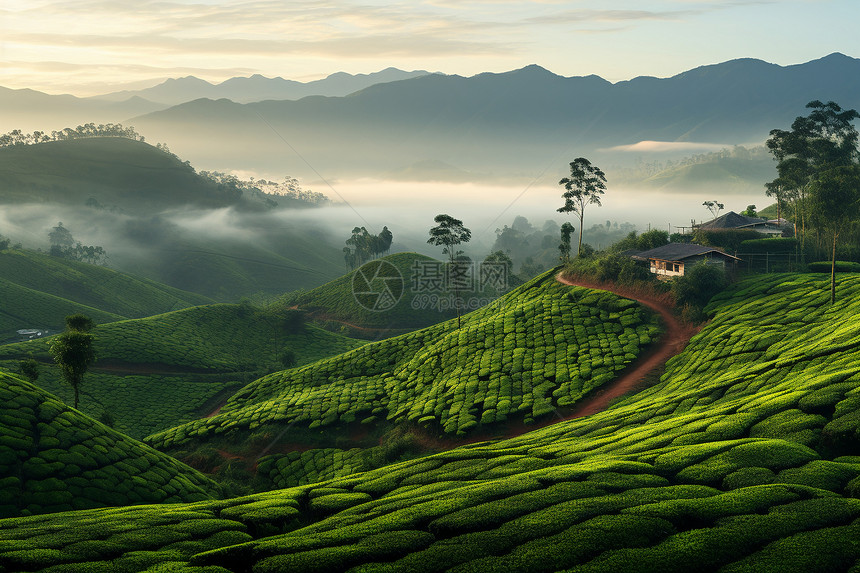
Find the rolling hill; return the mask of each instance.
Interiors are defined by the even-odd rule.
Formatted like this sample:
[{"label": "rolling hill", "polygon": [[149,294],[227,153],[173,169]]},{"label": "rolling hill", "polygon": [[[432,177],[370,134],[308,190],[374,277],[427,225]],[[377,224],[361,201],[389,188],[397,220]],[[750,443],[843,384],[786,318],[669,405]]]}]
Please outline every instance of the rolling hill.
[{"label": "rolling hill", "polygon": [[0,341],[17,340],[15,330],[32,328],[57,331],[63,329],[65,316],[80,312],[88,315],[99,324],[130,318],[147,316],[185,307],[211,303],[209,298],[103,267],[55,257],[27,250],[10,249],[0,252],[0,290],[3,294],[0,309]]},{"label": "rolling hill", "polygon": [[[364,343],[302,323],[302,318],[298,312],[268,312],[245,305],[216,304],[189,308],[145,318],[101,324],[94,330],[97,361],[87,374],[81,392],[80,410],[98,418],[106,411],[114,421],[115,428],[138,439],[154,432],[196,419],[215,410],[219,403],[245,384],[264,374],[282,369],[280,355],[286,350],[292,351],[297,365],[303,365],[356,348]],[[0,366],[15,372],[21,359],[32,355],[43,363],[37,385],[64,399],[71,400],[71,390],[62,379],[48,352],[47,339],[0,346]]]},{"label": "rolling hill", "polygon": [[142,214],[155,214],[171,208],[189,206],[216,208],[241,205],[241,197],[196,174],[193,168],[176,157],[144,142],[120,137],[92,137],[71,140],[53,141],[31,145],[16,145],[0,148],[0,171],[5,175],[0,181],[0,197],[3,203],[47,203],[83,206],[91,197],[104,207]]},{"label": "rolling hill", "polygon": [[[707,310],[715,317],[669,365],[660,383],[590,417],[563,422],[510,439],[472,444],[449,451],[319,483],[235,499],[174,506],[161,519],[158,536],[141,536],[117,545],[113,534],[151,521],[152,507],[132,507],[120,512],[92,510],[0,521],[0,566],[20,570],[22,558],[30,570],[62,565],[99,570],[136,558],[150,567],[218,567],[230,571],[489,571],[812,571],[850,571],[860,560],[857,538],[860,521],[857,403],[860,380],[857,355],[860,327],[854,319],[860,299],[860,276],[841,276],[837,304],[827,305],[827,282],[813,275],[770,274],[743,281],[711,303]],[[211,531],[244,531],[251,539],[187,543],[190,529],[215,518]],[[38,535],[51,527],[63,529],[63,536]],[[88,553],[73,550],[86,542]]]},{"label": "rolling hill", "polygon": [[29,248],[47,248],[48,231],[60,220],[81,244],[103,246],[113,267],[213,299],[233,302],[242,297],[263,293],[271,296],[299,288],[312,288],[342,273],[342,253],[326,229],[301,214],[310,204],[299,200],[248,192],[197,174],[191,166],[170,153],[139,141],[116,137],[93,137],[0,148],[0,202],[8,214],[2,233]]},{"label": "rolling hill", "polygon": [[166,503],[203,501],[221,493],[219,486],[191,468],[89,418],[29,383],[0,372],[0,416],[4,429],[0,444],[0,517],[11,517],[98,507],[119,506],[143,503]]},{"label": "rolling hill", "polygon": [[[283,296],[276,305],[286,307],[294,307],[305,311],[311,319],[331,327],[340,326],[350,331],[353,336],[373,339],[402,333],[441,322],[457,315],[453,309],[433,305],[417,281],[423,265],[428,265],[429,273],[443,264],[430,257],[416,253],[407,252],[389,255],[367,263],[360,268],[314,289],[289,293]],[[397,290],[394,294],[398,300],[391,306],[379,309],[374,305],[377,301],[354,294],[364,290],[375,292],[375,287],[361,284],[362,276],[372,281],[380,269],[391,274],[396,281]],[[471,299],[480,294],[488,301],[498,294],[494,291],[485,293],[478,291],[460,295]],[[435,292],[437,301],[444,298],[444,293]]]}]

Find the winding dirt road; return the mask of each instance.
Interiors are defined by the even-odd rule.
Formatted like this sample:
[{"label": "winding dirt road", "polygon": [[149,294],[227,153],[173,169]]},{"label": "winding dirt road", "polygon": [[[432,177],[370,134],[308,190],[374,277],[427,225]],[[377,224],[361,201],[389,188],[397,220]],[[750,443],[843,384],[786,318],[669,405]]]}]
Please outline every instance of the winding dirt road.
[{"label": "winding dirt road", "polygon": [[698,328],[682,323],[672,314],[666,300],[662,300],[656,296],[614,285],[605,285],[592,281],[566,278],[560,272],[555,278],[564,284],[611,291],[621,296],[634,300],[658,313],[663,321],[666,330],[660,339],[657,346],[638,359],[629,367],[623,371],[619,377],[597,390],[574,407],[573,411],[563,419],[571,419],[590,415],[604,410],[611,401],[631,391],[649,374],[664,365],[668,359],[681,352],[694,334],[698,332]]}]

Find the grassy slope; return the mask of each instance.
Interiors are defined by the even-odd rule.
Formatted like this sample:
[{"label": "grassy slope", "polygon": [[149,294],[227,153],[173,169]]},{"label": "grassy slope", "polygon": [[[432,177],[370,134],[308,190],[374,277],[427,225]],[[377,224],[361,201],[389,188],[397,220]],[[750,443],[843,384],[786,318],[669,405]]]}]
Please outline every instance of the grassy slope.
[{"label": "grassy slope", "polygon": [[0,372],[0,420],[4,429],[0,441],[0,515],[5,517],[108,506],[119,506],[140,503],[188,502],[209,499],[219,488],[196,471],[71,409],[54,397],[29,383]]},{"label": "grassy slope", "polygon": [[[195,519],[226,518],[224,529],[246,527],[256,541],[193,556],[193,547],[178,558],[196,565],[213,564],[235,571],[390,571],[407,569],[473,571],[620,571],[756,570],[766,571],[846,570],[860,558],[857,540],[860,501],[851,498],[860,485],[860,458],[837,456],[860,445],[856,412],[860,387],[857,353],[860,325],[851,321],[860,304],[860,277],[841,278],[841,299],[833,309],[825,305],[826,284],[811,277],[769,275],[747,281],[712,306],[717,316],[669,366],[662,383],[594,416],[555,425],[507,441],[479,444],[324,483],[238,499],[195,505],[196,516],[164,516],[192,527]],[[91,540],[95,557],[44,555],[38,563],[100,561],[120,552],[79,524],[100,517],[107,532],[149,515],[144,507],[119,516],[80,512],[61,516],[68,534]],[[49,517],[0,523],[0,538],[27,548],[59,547],[65,543],[33,537],[40,529],[61,519]],[[136,547],[149,549],[152,564],[177,559],[167,542],[147,541]],[[13,563],[7,554],[0,554],[0,563]]]},{"label": "grassy slope", "polygon": [[233,302],[243,297],[263,293],[273,296],[282,294],[286,290],[314,287],[342,271],[338,249],[328,246],[328,237],[298,228],[273,226],[267,229],[265,238],[250,242],[233,238],[228,235],[220,239],[195,237],[188,234],[175,243],[165,244],[152,249],[155,256],[135,261],[136,271],[177,288],[189,290],[220,301]]},{"label": "grassy slope", "polygon": [[82,205],[90,197],[94,197],[105,206],[129,209],[159,209],[191,203],[203,206],[220,207],[229,205],[232,200],[217,191],[214,184],[199,177],[190,166],[146,143],[123,138],[97,137],[24,146],[13,146],[0,149],[0,171],[5,175],[0,182],[0,194],[7,203],[28,203],[37,202]]},{"label": "grassy slope", "polygon": [[[263,311],[240,305],[217,304],[190,308],[155,316],[100,325],[94,330],[98,360],[86,376],[82,390],[80,408],[96,417],[106,410],[114,417],[117,429],[139,438],[156,431],[189,421],[206,414],[204,407],[214,408],[213,400],[265,373],[281,369],[277,354],[286,349],[294,350],[298,364],[302,365],[358,347],[363,343],[311,326],[290,326],[282,313]],[[15,371],[20,359],[31,354],[50,365],[46,339],[0,346],[0,365]],[[62,382],[57,369],[46,364],[37,384],[67,400],[71,400],[71,390]],[[114,370],[104,368],[112,364]]]},{"label": "grassy slope", "polygon": [[560,285],[549,272],[515,290],[493,304],[464,317],[461,330],[451,321],[392,339],[377,342],[315,364],[266,376],[245,387],[230,399],[217,417],[200,420],[150,436],[148,442],[160,448],[173,448],[194,440],[215,439],[227,430],[244,444],[247,432],[271,429],[275,433],[285,423],[297,423],[296,428],[343,428],[358,420],[370,428],[378,422],[413,422],[459,435],[508,419],[528,421],[551,414],[557,406],[571,406],[585,394],[616,376],[659,332],[654,318],[632,301],[606,293]]},{"label": "grassy slope", "polygon": [[[661,383],[594,416],[558,424],[509,440],[474,445],[329,482],[231,500],[176,507],[192,513],[165,512],[163,519],[185,527],[163,527],[171,536],[164,540],[144,539],[124,550],[103,540],[113,532],[150,518],[150,508],[131,508],[122,514],[83,512],[0,522],[0,538],[8,547],[57,550],[30,553],[34,567],[63,562],[105,562],[132,549],[148,549],[149,565],[174,561],[216,565],[232,571],[444,571],[774,571],[849,570],[860,558],[856,540],[860,532],[860,458],[843,455],[860,448],[857,413],[860,402],[860,325],[853,319],[860,310],[860,276],[845,276],[840,279],[840,299],[833,308],[826,304],[826,282],[809,276],[767,275],[745,281],[711,306],[717,317],[670,363]],[[222,549],[195,555],[200,545],[174,546],[197,522],[222,517],[222,532],[245,528],[256,539],[250,543],[221,542]],[[62,551],[69,539],[90,541],[90,555]],[[63,524],[64,537],[37,537],[40,531]],[[16,556],[4,551],[0,564],[14,569]],[[86,525],[99,518],[98,532]]]},{"label": "grassy slope", "polygon": [[62,329],[65,315],[83,311],[98,323],[152,315],[190,306],[211,303],[211,299],[107,268],[58,258],[31,251],[19,250],[0,251],[0,301],[0,340],[14,336],[14,331],[21,328]]},{"label": "grassy slope", "polygon": [[[391,308],[380,312],[369,310],[358,303],[354,293],[353,281],[356,275],[354,271],[307,292],[289,296],[289,305],[296,305],[309,312],[311,317],[321,320],[331,319],[370,329],[398,330],[420,328],[443,321],[457,315],[451,310],[440,311],[434,308],[413,308],[413,300],[419,293],[413,290],[412,276],[414,264],[425,262],[434,263],[436,259],[415,253],[399,253],[381,258],[395,266],[403,280],[403,290],[399,301]],[[361,268],[367,276],[372,276],[380,262],[372,261]],[[366,306],[372,306],[372,301],[365,301]]]}]

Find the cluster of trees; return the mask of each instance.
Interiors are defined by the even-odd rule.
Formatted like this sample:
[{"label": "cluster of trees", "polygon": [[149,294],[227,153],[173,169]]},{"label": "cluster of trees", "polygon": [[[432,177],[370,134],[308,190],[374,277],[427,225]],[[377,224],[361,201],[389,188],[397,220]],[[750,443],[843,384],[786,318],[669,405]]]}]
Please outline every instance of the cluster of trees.
[{"label": "cluster of trees", "polygon": [[58,222],[58,224],[50,230],[49,235],[50,249],[49,254],[52,256],[93,264],[107,264],[108,255],[102,246],[83,245],[79,242],[75,241],[70,231],[64,226],[62,222]]},{"label": "cluster of trees", "polygon": [[307,207],[320,206],[329,203],[329,198],[324,194],[303,189],[297,179],[288,176],[280,183],[263,179],[256,179],[252,177],[246,181],[234,175],[215,171],[201,171],[198,175],[215,183],[220,191],[233,195],[237,199],[244,196],[249,199],[256,199],[271,209],[278,206]]},{"label": "cluster of trees", "polygon": [[5,147],[17,145],[30,145],[47,142],[94,137],[120,137],[144,142],[144,137],[137,133],[133,127],[124,127],[120,124],[100,124],[88,123],[74,128],[66,128],[49,132],[35,131],[31,133],[25,133],[20,130],[14,130],[0,136],[0,147]]},{"label": "cluster of trees", "polygon": [[842,237],[855,227],[860,215],[860,152],[858,148],[858,131],[852,122],[860,117],[855,109],[844,110],[834,102],[823,103],[817,100],[806,104],[811,111],[807,116],[796,117],[789,130],[773,129],[766,145],[777,162],[778,177],[766,185],[768,195],[776,198],[780,216],[784,207],[793,211],[797,235],[803,252],[808,238],[828,245],[831,257],[831,302],[835,301],[835,266],[837,244]]},{"label": "cluster of trees", "polygon": [[346,264],[349,269],[354,269],[359,267],[368,261],[376,258],[389,252],[393,238],[393,234],[385,225],[381,232],[377,235],[370,234],[365,227],[355,227],[352,231],[351,237],[346,240],[346,245],[343,249]]}]

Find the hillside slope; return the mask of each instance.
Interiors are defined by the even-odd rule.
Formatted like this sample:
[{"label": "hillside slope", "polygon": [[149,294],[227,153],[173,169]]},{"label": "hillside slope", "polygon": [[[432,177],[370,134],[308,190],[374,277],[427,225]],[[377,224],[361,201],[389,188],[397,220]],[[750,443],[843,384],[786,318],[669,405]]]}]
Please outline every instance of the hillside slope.
[{"label": "hillside slope", "polygon": [[137,212],[158,212],[171,207],[190,205],[201,207],[218,208],[237,204],[240,197],[226,189],[221,189],[213,182],[199,176],[189,164],[144,142],[120,137],[93,137],[26,145],[18,145],[0,148],[0,172],[5,173],[0,183],[0,196],[4,203],[54,203],[83,206],[89,198],[95,198],[102,206]]},{"label": "hillside slope", "polygon": [[[112,267],[221,301],[233,301],[262,292],[272,296],[300,288],[313,288],[342,273],[342,252],[325,228],[302,215],[301,210],[316,205],[295,197],[272,196],[253,189],[242,190],[228,180],[218,182],[197,173],[191,165],[170,153],[139,141],[118,137],[87,137],[27,145],[0,147],[0,202],[8,213],[1,233],[29,248],[48,249],[48,234],[59,220],[81,244],[102,246]],[[143,313],[105,309],[131,318]],[[39,269],[31,269],[21,276],[40,277]]]},{"label": "hillside slope", "polygon": [[[306,311],[311,319],[324,323],[339,323],[352,331],[353,335],[368,338],[378,338],[429,326],[456,316],[455,310],[440,305],[446,301],[447,292],[433,291],[433,298],[421,289],[422,265],[427,265],[427,278],[432,277],[432,272],[442,272],[442,263],[430,257],[411,252],[405,252],[386,256],[369,262],[357,269],[312,290],[289,293],[281,298],[281,304]],[[384,285],[372,282],[379,272],[386,273],[396,280],[394,297],[398,299],[391,307],[375,308],[376,300],[357,293]],[[485,293],[478,291],[460,294],[466,299],[474,299],[483,294],[486,303],[498,294],[494,291]],[[366,277],[371,282],[370,289],[361,280]],[[433,301],[440,302],[434,306]]]},{"label": "hillside slope", "polygon": [[127,318],[147,316],[185,307],[211,303],[211,299],[108,268],[64,259],[26,250],[0,250],[0,290],[3,294],[0,306],[0,341],[15,339],[15,330],[29,328],[58,331],[63,328],[65,315],[81,312],[88,315],[98,323],[110,322]]},{"label": "hillside slope", "polygon": [[[101,324],[94,330],[97,361],[90,369],[81,388],[80,409],[96,418],[106,411],[115,421],[116,428],[136,438],[206,415],[231,393],[256,377],[284,368],[278,356],[286,350],[293,351],[297,365],[303,365],[356,348],[364,343],[302,323],[299,312],[271,312],[244,305],[217,304],[193,307],[151,317]],[[43,363],[37,384],[65,400],[71,400],[71,389],[63,381],[57,368],[53,366],[45,339],[0,346],[0,365],[15,372],[22,357],[34,356]]]},{"label": "hillside slope", "polygon": [[[475,444],[366,473],[271,493],[192,506],[198,514],[175,520],[169,541],[141,541],[137,547],[148,549],[152,565],[176,560],[194,566],[217,566],[232,571],[500,571],[679,572],[690,571],[850,571],[860,565],[860,499],[860,435],[858,429],[860,324],[853,320],[860,304],[860,276],[842,276],[836,305],[827,305],[827,281],[811,276],[770,274],[742,282],[710,305],[715,317],[669,365],[661,383],[589,418],[564,422],[508,440]],[[147,518],[149,508],[131,508],[121,515],[100,515],[84,512],[0,522],[0,538],[16,548],[58,550],[33,553],[33,568],[64,563],[92,562],[94,568],[131,551],[118,549],[84,524],[99,516],[108,534]],[[169,546],[199,519],[225,519],[222,529],[247,527],[254,540],[248,543],[221,542],[222,549],[177,553]],[[82,556],[59,551],[69,542],[35,537],[40,528],[63,525],[66,534],[91,541],[92,555]],[[11,568],[15,555],[0,552],[0,564]]]},{"label": "hillside slope", "polygon": [[274,435],[284,423],[295,424],[296,428],[342,430],[357,421],[366,427],[388,424],[416,423],[449,434],[460,435],[510,419],[529,422],[570,406],[594,388],[609,381],[632,361],[660,332],[652,315],[632,301],[606,293],[561,285],[550,271],[507,294],[489,306],[464,316],[460,330],[455,320],[368,345],[318,363],[269,375],[249,384],[231,398],[218,416],[200,420],[150,436],[147,441],[159,448],[174,448],[191,440],[204,441],[222,434],[243,443],[246,432],[270,430]]},{"label": "hillside slope", "polygon": [[9,517],[88,508],[147,503],[189,502],[210,499],[220,488],[201,474],[178,462],[89,418],[29,383],[0,372],[0,418],[3,426],[0,447],[0,516]]}]

